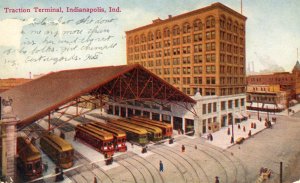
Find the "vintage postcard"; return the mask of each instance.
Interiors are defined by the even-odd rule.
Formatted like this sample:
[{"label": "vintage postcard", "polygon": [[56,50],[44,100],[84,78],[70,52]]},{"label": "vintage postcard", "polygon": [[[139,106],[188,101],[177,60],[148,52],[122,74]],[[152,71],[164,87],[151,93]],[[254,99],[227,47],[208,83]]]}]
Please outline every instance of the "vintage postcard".
[{"label": "vintage postcard", "polygon": [[298,51],[300,44],[300,0],[222,0],[218,1],[208,0],[92,0],[88,1],[78,0],[26,0],[3,0],[0,4],[0,60],[1,138],[1,182],[148,182],[159,183],[177,182],[238,183],[267,182],[300,182],[300,67]]}]

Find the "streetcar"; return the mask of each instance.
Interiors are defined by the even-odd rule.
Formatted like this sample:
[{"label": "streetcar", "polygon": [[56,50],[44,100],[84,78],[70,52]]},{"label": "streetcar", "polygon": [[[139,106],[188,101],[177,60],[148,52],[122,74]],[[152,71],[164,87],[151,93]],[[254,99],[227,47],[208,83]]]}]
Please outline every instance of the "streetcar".
[{"label": "streetcar", "polygon": [[114,146],[116,151],[125,152],[127,150],[126,141],[126,133],[122,130],[119,129],[115,127],[113,127],[107,124],[98,122],[92,122],[87,124],[109,132],[112,133],[112,134],[114,138]]},{"label": "streetcar", "polygon": [[40,140],[40,145],[42,149],[55,163],[58,166],[65,169],[72,167],[73,165],[74,150],[71,144],[58,136],[53,134],[49,134],[42,136]]},{"label": "streetcar", "polygon": [[125,131],[127,136],[127,139],[138,143],[142,145],[144,145],[148,143],[147,131],[143,128],[139,126],[131,124],[124,122],[119,121],[111,119],[108,120],[109,125],[110,125]]},{"label": "streetcar", "polygon": [[162,132],[163,139],[164,138],[171,138],[173,133],[172,125],[167,123],[162,122],[153,120],[146,118],[138,116],[134,116],[130,118],[132,120],[147,124],[148,124],[161,128]]},{"label": "streetcar", "polygon": [[89,125],[84,124],[82,125],[77,125],[75,129],[76,133],[75,134],[75,139],[79,138],[81,141],[86,143],[94,148],[98,151],[104,154],[106,158],[109,157],[113,156],[114,153],[113,136],[112,134],[106,131],[100,129],[96,127]]},{"label": "streetcar", "polygon": [[117,120],[123,122],[128,123],[139,126],[143,128],[145,128],[145,129],[148,133],[148,138],[153,141],[158,141],[162,139],[162,130],[159,128],[155,126],[143,123],[142,123],[135,121],[127,119],[119,119]]},{"label": "streetcar", "polygon": [[17,165],[26,180],[32,180],[38,178],[42,176],[42,163],[41,154],[39,151],[29,140],[24,137],[19,136],[18,138],[17,136]]}]

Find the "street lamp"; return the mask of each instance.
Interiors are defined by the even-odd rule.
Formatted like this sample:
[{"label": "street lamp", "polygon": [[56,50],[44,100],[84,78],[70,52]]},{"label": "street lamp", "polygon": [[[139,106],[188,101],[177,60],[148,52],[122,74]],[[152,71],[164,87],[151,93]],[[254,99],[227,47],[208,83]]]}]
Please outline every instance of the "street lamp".
[{"label": "street lamp", "polygon": [[234,143],[234,127],[232,117],[232,115],[230,115],[230,119],[232,126],[232,130],[231,143]]},{"label": "street lamp", "polygon": [[257,101],[257,107],[258,117],[258,121],[260,117],[259,114],[259,106]]}]

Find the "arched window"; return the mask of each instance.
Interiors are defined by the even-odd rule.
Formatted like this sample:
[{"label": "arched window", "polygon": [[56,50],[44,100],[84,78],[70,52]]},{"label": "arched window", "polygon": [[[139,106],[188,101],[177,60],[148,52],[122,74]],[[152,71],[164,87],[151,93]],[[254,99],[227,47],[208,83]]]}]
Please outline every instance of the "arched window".
[{"label": "arched window", "polygon": [[170,32],[169,28],[165,28],[164,31],[163,35],[164,33],[164,37],[170,37]]},{"label": "arched window", "polygon": [[154,36],[152,32],[150,31],[148,34],[148,41],[150,41],[154,40]]},{"label": "arched window", "polygon": [[161,31],[160,30],[156,30],[155,35],[156,39],[161,39]]},{"label": "arched window", "polygon": [[229,20],[227,22],[227,30],[232,30],[232,21],[229,17]]},{"label": "arched window", "polygon": [[139,44],[139,37],[136,35],[134,39],[134,43],[137,44]]},{"label": "arched window", "polygon": [[236,33],[238,33],[238,28],[239,26],[237,21],[235,21],[233,27],[233,31]]},{"label": "arched window", "polygon": [[215,27],[215,18],[212,16],[210,16],[206,18],[206,28],[211,28]]},{"label": "arched window", "polygon": [[133,44],[133,40],[132,37],[129,37],[128,41],[129,45],[132,45]]},{"label": "arched window", "polygon": [[196,19],[193,24],[194,26],[194,31],[197,31],[202,30],[203,26],[202,22],[200,21],[202,20]]},{"label": "arched window", "polygon": [[177,25],[175,25],[172,30],[173,32],[173,36],[180,35],[180,27]]},{"label": "arched window", "polygon": [[190,24],[186,22],[186,23],[183,24],[183,33],[190,33],[190,28],[191,30]]},{"label": "arched window", "polygon": [[145,34],[142,34],[141,36],[141,40],[142,44],[144,42],[146,42],[146,38]]},{"label": "arched window", "polygon": [[226,29],[226,19],[225,15],[221,15],[220,20],[220,27],[224,29]]},{"label": "arched window", "polygon": [[243,23],[240,27],[240,34],[243,35],[244,35],[244,33],[245,29]]}]

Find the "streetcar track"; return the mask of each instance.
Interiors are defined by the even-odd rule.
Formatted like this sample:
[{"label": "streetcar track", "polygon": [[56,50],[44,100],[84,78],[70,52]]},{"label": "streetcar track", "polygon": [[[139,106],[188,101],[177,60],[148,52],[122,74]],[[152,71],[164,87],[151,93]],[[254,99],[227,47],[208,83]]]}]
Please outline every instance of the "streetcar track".
[{"label": "streetcar track", "polygon": [[179,163],[177,164],[183,164],[174,158],[172,156],[171,158],[162,153],[156,152],[154,152],[152,149],[151,151],[153,152],[161,156],[166,159],[177,168],[181,175],[182,178],[186,183],[187,181],[184,175],[187,171],[186,168],[183,172],[180,167],[174,163],[174,161]]},{"label": "streetcar track", "polygon": [[[175,154],[185,160],[185,162],[187,162],[192,168],[196,174],[198,178],[199,182],[201,179],[201,175],[198,175],[200,174],[196,171],[197,169],[198,168],[194,166],[198,166],[200,168],[204,175],[207,181],[209,182],[209,179],[207,174],[199,163],[195,161],[192,161],[197,165],[193,165],[191,162],[191,160],[194,160],[189,156],[188,155],[182,156],[182,155],[171,148],[166,146],[162,146],[162,148],[171,152]],[[187,157],[189,158],[186,158]]]},{"label": "streetcar track", "polygon": [[[138,161],[142,164],[144,164],[139,160],[137,160],[137,157],[138,157],[144,161],[145,161],[156,170],[156,173],[157,171],[161,181],[164,182],[162,175],[158,172],[154,165],[148,161],[144,158],[137,156],[136,156],[131,157]],[[150,173],[153,178],[153,180],[155,180],[154,177],[155,177],[152,172],[151,172],[149,168],[146,169],[148,169]],[[153,182],[156,183],[156,181]]]},{"label": "streetcar track", "polygon": [[[228,174],[225,168],[220,161],[213,156],[203,150],[199,149],[196,150],[199,151],[200,151],[208,156],[213,159],[220,165],[224,172],[225,173],[226,181],[228,183]],[[188,145],[186,146],[193,147],[195,146]]]},{"label": "streetcar track", "polygon": [[[231,161],[234,167],[235,167],[236,173],[236,181],[237,179],[238,172],[238,168],[237,166],[234,162],[230,157],[233,157],[231,156],[230,156],[225,153],[224,154],[224,149],[223,151],[213,147],[209,146],[205,146],[204,144],[200,143],[200,145],[202,145],[204,147],[209,147],[209,148],[218,152]],[[246,169],[245,168],[243,164],[239,158],[234,156],[235,159],[238,160],[238,166],[239,164],[242,168],[244,172],[244,176],[243,176],[246,183],[248,182],[247,179],[246,175],[247,175]]]},{"label": "streetcar track", "polygon": [[[133,159],[134,155],[130,160],[130,161],[134,161],[137,162],[143,166],[143,168],[145,168],[150,175],[153,183],[155,183],[155,180],[153,175],[149,169],[141,163],[139,162],[141,161],[139,161],[134,158]],[[127,163],[129,160],[130,159],[126,159]],[[130,164],[133,166],[133,163]],[[134,167],[138,167],[140,166],[136,166]],[[147,182],[149,181],[144,181]]]},{"label": "streetcar track", "polygon": [[131,174],[133,178],[135,183],[139,183],[138,182],[132,171],[126,166],[125,167],[124,163],[120,162],[122,161],[126,161],[124,159],[120,161],[119,161],[118,162],[118,163],[128,170],[130,174]]},{"label": "streetcar track", "polygon": [[[213,147],[204,145],[203,143],[191,143],[195,141],[190,142],[189,140],[190,145],[191,144],[196,145],[200,145],[205,148],[208,148],[212,150],[220,153],[221,154],[230,161],[235,169],[235,180],[237,180],[238,172],[238,168],[237,166],[231,158],[230,157],[232,156],[230,156],[225,153],[224,154],[224,149],[223,151]],[[233,157],[238,160],[238,166],[239,164],[242,168],[244,172],[244,176],[243,176],[245,180],[246,183],[247,183],[247,181],[246,174],[247,176],[246,170],[244,166],[241,162],[241,160],[236,157]],[[203,152],[205,151],[203,150],[202,150]]]}]

